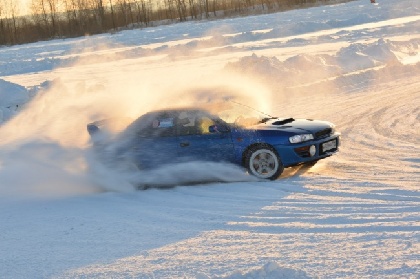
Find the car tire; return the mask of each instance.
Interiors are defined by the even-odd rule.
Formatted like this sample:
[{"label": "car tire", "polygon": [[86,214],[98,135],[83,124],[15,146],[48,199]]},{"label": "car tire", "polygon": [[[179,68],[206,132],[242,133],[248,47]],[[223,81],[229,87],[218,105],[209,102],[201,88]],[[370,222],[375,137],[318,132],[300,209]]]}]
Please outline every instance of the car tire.
[{"label": "car tire", "polygon": [[280,176],[284,169],[284,167],[279,156],[275,150],[271,146],[265,145],[259,145],[248,150],[245,157],[245,165],[249,173],[257,177],[262,179],[275,180]]}]

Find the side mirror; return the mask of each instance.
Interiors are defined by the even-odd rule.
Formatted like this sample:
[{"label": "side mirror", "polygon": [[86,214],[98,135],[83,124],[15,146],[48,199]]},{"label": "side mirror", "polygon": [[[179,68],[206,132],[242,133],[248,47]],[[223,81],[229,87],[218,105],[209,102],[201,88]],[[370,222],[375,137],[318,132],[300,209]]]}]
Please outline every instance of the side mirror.
[{"label": "side mirror", "polygon": [[223,125],[212,125],[210,126],[209,127],[209,133],[225,133],[229,132],[229,131],[228,127],[227,127]]}]

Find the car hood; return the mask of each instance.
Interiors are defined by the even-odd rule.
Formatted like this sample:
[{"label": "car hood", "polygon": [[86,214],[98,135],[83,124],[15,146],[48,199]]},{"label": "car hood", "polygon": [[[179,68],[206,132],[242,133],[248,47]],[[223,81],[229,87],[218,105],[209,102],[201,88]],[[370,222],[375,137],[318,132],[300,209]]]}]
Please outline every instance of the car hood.
[{"label": "car hood", "polygon": [[251,129],[260,130],[282,131],[286,132],[295,133],[302,133],[302,132],[315,134],[326,129],[332,129],[334,125],[332,123],[325,121],[306,119],[282,118],[274,118],[266,121],[257,125],[250,127]]}]

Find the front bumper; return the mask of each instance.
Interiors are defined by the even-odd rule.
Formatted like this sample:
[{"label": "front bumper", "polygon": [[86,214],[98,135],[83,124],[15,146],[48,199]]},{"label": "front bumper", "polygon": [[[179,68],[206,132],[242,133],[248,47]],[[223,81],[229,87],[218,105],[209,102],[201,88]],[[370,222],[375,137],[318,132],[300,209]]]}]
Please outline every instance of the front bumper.
[{"label": "front bumper", "polygon": [[[287,167],[313,161],[319,160],[330,156],[337,152],[338,152],[340,143],[340,133],[334,133],[333,135],[316,140],[314,140],[298,144],[278,145],[274,146],[278,153],[282,161],[284,166]],[[315,146],[315,152],[313,149]]]}]

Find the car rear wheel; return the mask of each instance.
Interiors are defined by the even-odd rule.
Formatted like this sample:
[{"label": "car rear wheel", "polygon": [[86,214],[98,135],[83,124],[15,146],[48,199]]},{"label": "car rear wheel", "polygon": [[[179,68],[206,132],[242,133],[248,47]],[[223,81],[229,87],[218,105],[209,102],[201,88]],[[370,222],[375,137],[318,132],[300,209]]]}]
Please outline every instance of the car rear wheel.
[{"label": "car rear wheel", "polygon": [[283,171],[284,167],[277,153],[273,148],[269,146],[262,145],[250,149],[247,153],[245,160],[246,167],[250,174],[262,179],[268,179],[273,180],[278,178]]}]

